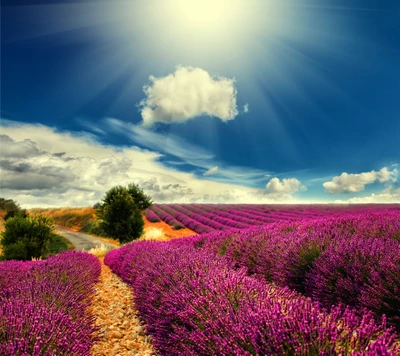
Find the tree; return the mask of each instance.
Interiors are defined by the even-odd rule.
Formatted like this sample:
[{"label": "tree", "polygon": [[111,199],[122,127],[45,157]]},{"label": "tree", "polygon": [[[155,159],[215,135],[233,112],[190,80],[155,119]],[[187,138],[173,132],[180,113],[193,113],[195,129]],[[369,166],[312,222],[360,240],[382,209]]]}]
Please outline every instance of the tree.
[{"label": "tree", "polygon": [[54,233],[52,220],[45,216],[27,217],[17,215],[8,219],[5,223],[5,230],[2,234],[1,244],[3,250],[3,254],[2,258],[5,260],[15,259],[20,260],[29,260],[45,256],[48,250],[48,245]]},{"label": "tree", "polygon": [[149,205],[149,197],[145,196],[143,192],[139,192],[137,196],[140,200],[139,206],[126,187],[117,186],[110,189],[106,194],[96,212],[97,216],[102,219],[101,228],[111,237],[117,239],[122,243],[129,242],[140,237],[143,232],[144,222],[141,207]]},{"label": "tree", "polygon": [[5,217],[4,215],[4,220],[6,220],[10,218],[18,215],[23,217],[27,217],[27,212],[25,209],[21,209],[21,207],[16,202],[11,199],[7,199],[3,198],[0,197],[0,210],[5,210],[6,212]]},{"label": "tree", "polygon": [[128,192],[132,197],[135,203],[139,210],[143,211],[149,207],[153,204],[151,197],[145,194],[141,188],[137,185],[133,183],[131,183],[130,185],[129,183],[127,190]]}]

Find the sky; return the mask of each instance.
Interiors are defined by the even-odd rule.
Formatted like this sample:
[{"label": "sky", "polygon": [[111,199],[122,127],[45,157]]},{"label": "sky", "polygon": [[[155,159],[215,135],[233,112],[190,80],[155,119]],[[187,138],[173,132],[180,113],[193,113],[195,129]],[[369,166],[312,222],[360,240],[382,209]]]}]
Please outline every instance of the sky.
[{"label": "sky", "polygon": [[246,203],[273,204],[324,203],[400,203],[399,165],[400,155],[400,2],[396,0],[139,0],[133,1],[73,0],[3,0],[1,7],[1,129],[0,138],[1,196],[16,200],[22,207],[90,206],[101,200],[107,190],[116,185],[138,184],[158,203]]}]

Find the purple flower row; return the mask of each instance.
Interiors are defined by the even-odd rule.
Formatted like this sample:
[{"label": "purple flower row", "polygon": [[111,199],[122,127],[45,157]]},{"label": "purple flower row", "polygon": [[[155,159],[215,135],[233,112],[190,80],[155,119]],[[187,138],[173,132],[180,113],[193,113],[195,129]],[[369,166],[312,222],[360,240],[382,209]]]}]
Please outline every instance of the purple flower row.
[{"label": "purple flower row", "polygon": [[200,247],[215,254],[223,255],[233,264],[236,269],[245,268],[248,274],[280,286],[287,286],[308,296],[328,307],[333,304],[342,303],[359,308],[369,308],[378,318],[385,313],[390,323],[400,328],[400,212],[360,214],[356,216],[280,223],[238,231],[226,231],[205,235],[195,236],[188,239],[174,241],[173,244],[190,244],[195,247]]},{"label": "purple flower row", "polygon": [[167,223],[167,224],[171,226],[176,226],[181,224],[172,216],[166,212],[159,208],[159,206],[155,204],[156,205],[152,205],[148,210],[150,211],[150,210],[154,212],[161,220]]},{"label": "purple flower row", "polygon": [[308,206],[300,205],[269,205],[201,204],[155,204],[148,210],[148,214],[155,213],[157,217],[171,225],[180,223],[198,233],[202,233],[209,232],[213,230],[222,230],[234,228],[247,228],[253,226],[282,221],[320,218],[324,216],[335,216],[339,217],[352,216],[361,213],[399,211],[400,206],[395,204],[381,206],[377,205],[337,206],[322,205],[318,206],[312,205]]},{"label": "purple flower row", "polygon": [[[219,210],[215,210],[212,212],[208,212],[201,207],[194,205],[188,205],[184,207],[190,211],[194,212],[210,219],[210,220],[214,220],[219,221],[229,227],[246,228],[256,225],[260,225],[264,223],[258,220],[251,219],[243,214],[238,212],[232,213],[228,211]],[[240,223],[240,226],[237,224]]]},{"label": "purple flower row", "polygon": [[155,222],[159,222],[161,221],[160,219],[156,214],[156,213],[149,209],[146,209],[145,214],[146,219],[150,222],[155,223]]},{"label": "purple flower row", "polygon": [[400,350],[399,346],[395,341],[396,334],[386,326],[384,318],[381,323],[376,323],[369,312],[365,312],[360,316],[352,310],[335,307],[328,312],[318,304],[286,288],[276,287],[250,277],[246,273],[244,269],[234,270],[231,262],[225,258],[211,255],[208,251],[192,248],[190,240],[182,239],[180,244],[174,243],[138,242],[129,244],[106,255],[105,263],[126,282],[132,286],[135,293],[135,303],[146,324],[147,331],[153,336],[153,343],[162,355],[302,355],[396,355]]},{"label": "purple flower row", "polygon": [[0,263],[0,355],[10,356],[19,355],[72,355],[81,356],[90,354],[90,349],[93,343],[94,319],[87,311],[94,289],[94,284],[98,281],[101,267],[97,258],[87,253],[73,251],[70,251],[55,255],[44,261],[24,262],[9,261]]}]

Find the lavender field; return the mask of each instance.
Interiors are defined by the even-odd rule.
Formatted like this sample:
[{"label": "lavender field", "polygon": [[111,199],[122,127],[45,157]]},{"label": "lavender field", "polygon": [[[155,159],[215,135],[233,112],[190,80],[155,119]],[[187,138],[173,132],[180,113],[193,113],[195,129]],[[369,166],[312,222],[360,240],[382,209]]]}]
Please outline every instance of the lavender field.
[{"label": "lavender field", "polygon": [[34,356],[49,355],[68,355],[79,356],[88,355],[94,341],[93,334],[95,330],[93,326],[93,317],[87,312],[87,308],[90,304],[94,286],[100,274],[100,264],[97,258],[87,253],[71,251],[53,256],[46,260],[29,262],[11,261],[0,263],[0,355],[10,356],[19,355],[30,355]]},{"label": "lavender field", "polygon": [[[160,355],[352,355],[400,355],[400,212],[398,205],[345,207],[319,206],[240,206],[156,205],[147,211],[149,221],[170,216],[183,225],[185,213],[196,210],[199,214],[187,216],[189,223],[206,215],[213,222],[225,215],[219,224],[238,221],[237,226],[218,228],[205,225],[210,232],[164,242],[136,241],[108,253],[103,262],[132,289],[135,306],[156,351]],[[53,256],[46,260],[25,262],[11,261],[0,263],[0,355],[89,355],[96,339],[93,315],[86,309],[91,305],[95,283],[99,282],[100,264],[97,258],[87,253],[72,251]],[[270,216],[275,222],[263,220],[263,215]],[[200,215],[200,209],[210,211]]]},{"label": "lavender field", "polygon": [[198,233],[206,233],[218,230],[224,230],[234,228],[240,228],[240,229],[284,221],[294,221],[302,219],[311,219],[336,216],[350,216],[358,213],[396,211],[400,211],[400,205],[396,204],[370,205],[371,204],[343,205],[282,205],[232,204],[153,204],[150,208],[146,210],[146,217],[148,221],[153,222],[163,221],[174,227],[184,226]]},{"label": "lavender field", "polygon": [[[129,244],[108,254],[105,261],[114,272],[133,288],[137,307],[153,339],[153,344],[162,355],[398,355],[400,351],[400,212],[394,205],[383,210],[365,207],[354,210],[340,209],[296,209],[279,208],[270,215],[296,218],[240,230],[235,226],[230,230],[225,227],[220,231],[164,242],[143,241]],[[161,210],[183,224],[184,214],[201,208],[195,206],[173,205],[158,205],[151,211],[164,220],[168,215],[162,215]],[[235,210],[228,207],[215,216],[221,217],[229,211],[244,211],[250,216],[266,214],[262,207],[239,207]],[[192,213],[187,219],[194,219],[204,215]],[[243,217],[239,224],[248,224]]]}]

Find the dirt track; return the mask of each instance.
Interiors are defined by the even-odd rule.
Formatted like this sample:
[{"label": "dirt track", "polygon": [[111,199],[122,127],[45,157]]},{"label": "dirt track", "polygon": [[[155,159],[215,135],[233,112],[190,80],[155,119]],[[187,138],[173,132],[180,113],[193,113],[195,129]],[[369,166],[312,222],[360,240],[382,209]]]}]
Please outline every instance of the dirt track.
[{"label": "dirt track", "polygon": [[60,235],[61,235],[70,241],[74,246],[76,250],[84,250],[88,251],[90,249],[103,244],[107,247],[115,248],[115,246],[103,241],[98,238],[94,237],[94,236],[79,232],[75,232],[64,227],[57,226],[55,230]]}]

